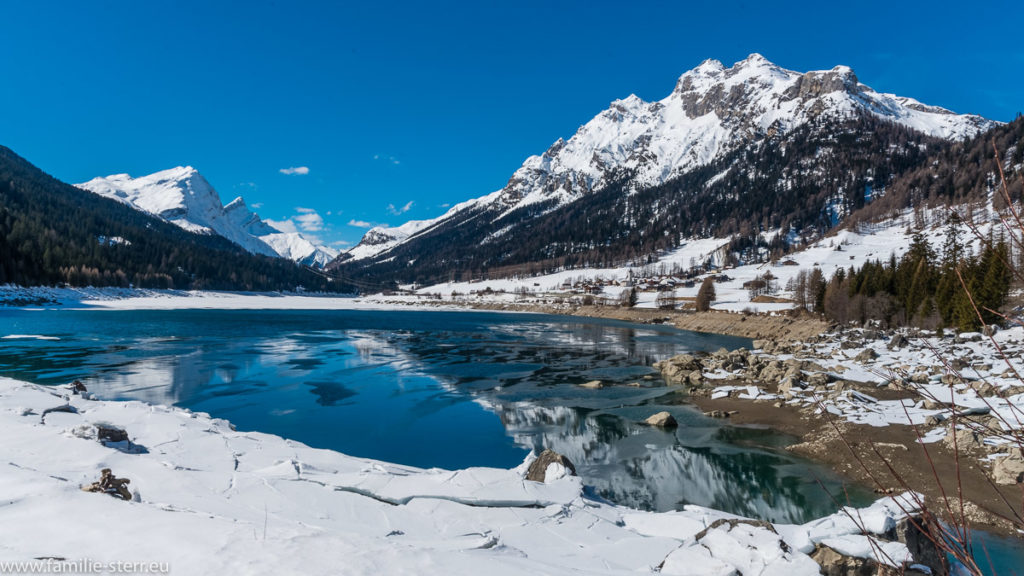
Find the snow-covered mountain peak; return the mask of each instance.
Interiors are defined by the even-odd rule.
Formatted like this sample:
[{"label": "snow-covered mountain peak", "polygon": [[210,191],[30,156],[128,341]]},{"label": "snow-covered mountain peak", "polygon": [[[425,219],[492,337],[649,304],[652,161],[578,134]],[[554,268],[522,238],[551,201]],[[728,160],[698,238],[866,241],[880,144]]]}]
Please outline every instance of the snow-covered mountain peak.
[{"label": "snow-covered mountain peak", "polygon": [[706,60],[695,68],[684,73],[679,79],[673,92],[678,94],[693,93],[702,93],[722,91],[727,92],[734,87],[749,82],[755,78],[759,84],[770,83],[774,80],[789,80],[798,73],[786,70],[772,63],[759,54],[755,53],[727,68],[718,60]]},{"label": "snow-covered mountain peak", "polygon": [[612,102],[611,107],[612,109],[627,110],[637,109],[646,106],[646,102],[634,94],[631,94],[625,98],[616,100]]},{"label": "snow-covered mountain peak", "polygon": [[192,166],[180,166],[134,179],[128,174],[118,174],[106,177],[99,177],[78,186],[89,191],[118,200],[194,232],[214,233],[214,222],[223,209],[218,195],[210,184]]},{"label": "snow-covered mountain peak", "polygon": [[[356,260],[371,257],[377,254],[388,250],[434,224],[438,219],[431,220],[412,220],[398,227],[376,226],[368,230],[364,235],[359,244],[347,251],[344,258]],[[449,214],[459,211],[462,207],[458,205],[449,210]]]},{"label": "snow-covered mountain peak", "polygon": [[781,97],[788,99],[796,99],[803,103],[834,92],[839,92],[852,97],[859,97],[862,92],[870,92],[871,89],[860,84],[858,79],[851,68],[844,66],[837,66],[830,70],[824,71],[812,71],[798,76],[793,84]]},{"label": "snow-covered mountain peak", "polygon": [[735,62],[731,68],[725,71],[725,76],[734,76],[748,70],[750,74],[767,73],[771,74],[779,72],[789,73],[789,71],[783,69],[770,61],[758,53],[752,53],[745,59]]},{"label": "snow-covered mountain peak", "polygon": [[[494,229],[504,229],[500,220],[519,209],[532,205],[531,214],[543,213],[575,201],[617,178],[627,177],[633,190],[658,185],[767,138],[782,138],[795,129],[808,124],[828,126],[827,120],[841,122],[860,117],[872,117],[903,125],[930,136],[953,140],[971,137],[997,124],[977,116],[956,114],[903,97],[879,93],[861,83],[852,69],[846,66],[803,73],[782,68],[756,52],[727,68],[718,60],[706,60],[680,77],[671,93],[660,101],[647,102],[633,94],[615,101],[566,140],[559,138],[547,151],[527,158],[502,190],[465,204],[493,208]],[[361,244],[348,252],[352,259],[374,257],[405,241],[389,230],[373,230]],[[430,222],[430,226],[439,225],[455,215],[454,211]],[[411,237],[428,228],[419,224]]]},{"label": "snow-covered mountain peak", "polygon": [[702,63],[689,72],[697,73],[695,74],[712,75],[724,71],[725,68],[722,62],[716,59],[705,59]]},{"label": "snow-covered mountain peak", "polygon": [[336,251],[314,245],[297,233],[280,231],[261,220],[259,216],[250,210],[241,196],[222,206],[219,195],[210,183],[192,166],[179,166],[133,179],[128,173],[95,178],[77,187],[124,203],[193,232],[220,235],[254,254],[286,258],[305,264],[322,267],[336,255]]},{"label": "snow-covered mountain peak", "polygon": [[248,208],[243,197],[239,196],[224,206],[225,210],[228,211],[235,209],[248,209]]},{"label": "snow-covered mountain peak", "polygon": [[194,168],[190,166],[179,166],[134,179],[125,173],[123,181],[127,187],[137,190],[146,187],[160,186],[169,191],[174,191],[179,194],[192,196],[206,200],[212,200],[219,205],[220,200],[211,184]]},{"label": "snow-covered mountain peak", "polygon": [[759,53],[755,52],[750,54],[743,60],[736,63],[736,65],[750,65],[759,66],[763,65],[776,66]]},{"label": "snow-covered mountain peak", "polygon": [[[231,223],[240,228],[249,234],[255,236],[262,237],[268,234],[279,233],[281,232],[265,222],[255,213],[250,210],[243,198],[239,196],[223,207],[223,211],[225,216]],[[280,255],[285,256],[275,249]]]},{"label": "snow-covered mountain peak", "polygon": [[658,184],[747,143],[758,134],[786,132],[822,115],[843,119],[862,112],[903,124],[930,135],[950,139],[965,138],[995,124],[977,116],[956,115],[906,99],[879,93],[860,83],[852,69],[846,66],[804,73],[783,69],[756,52],[726,69],[718,60],[707,60],[681,76],[672,93],[661,101],[648,103],[634,95],[612,102],[609,108],[581,127],[569,141],[560,140],[541,156],[530,157],[508,182],[501,201],[509,207],[556,197],[569,201],[605,183],[612,172],[631,171],[638,186]]},{"label": "snow-covered mountain peak", "polygon": [[197,169],[189,165],[184,166],[179,166],[154,173],[144,178],[156,180],[186,179],[196,177],[202,177],[199,173]]}]

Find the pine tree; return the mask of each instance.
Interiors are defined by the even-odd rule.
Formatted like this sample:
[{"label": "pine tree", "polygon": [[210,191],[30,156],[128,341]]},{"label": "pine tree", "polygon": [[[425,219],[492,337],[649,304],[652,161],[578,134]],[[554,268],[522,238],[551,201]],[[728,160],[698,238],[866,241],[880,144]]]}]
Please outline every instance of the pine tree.
[{"label": "pine tree", "polygon": [[808,301],[812,306],[812,310],[817,313],[824,313],[824,303],[826,288],[827,284],[823,273],[820,268],[815,267],[812,270],[807,282],[807,287]]},{"label": "pine tree", "polygon": [[953,210],[948,217],[945,232],[945,239],[943,250],[941,265],[944,270],[955,268],[958,265],[963,253],[964,247],[960,238],[961,234],[959,227],[961,220],[958,213]]},{"label": "pine tree", "polygon": [[715,281],[713,277],[708,277],[703,280],[697,294],[695,304],[697,311],[702,312],[710,310],[711,304],[716,298],[716,293],[714,283]]},{"label": "pine tree", "polygon": [[823,301],[824,312],[826,316],[840,323],[846,323],[849,319],[850,313],[849,309],[850,305],[850,280],[844,270],[840,268],[833,276],[829,282],[825,291]]},{"label": "pine tree", "polygon": [[801,269],[793,279],[791,280],[792,284],[787,286],[792,291],[795,307],[802,311],[808,309],[808,274],[806,270]]},{"label": "pine tree", "polygon": [[1006,243],[1001,241],[993,247],[990,243],[986,247],[978,264],[977,277],[978,293],[975,297],[976,303],[985,323],[989,324],[998,321],[999,317],[996,312],[1004,303],[1008,293],[1012,279],[1012,273],[1009,267],[1009,251]]}]

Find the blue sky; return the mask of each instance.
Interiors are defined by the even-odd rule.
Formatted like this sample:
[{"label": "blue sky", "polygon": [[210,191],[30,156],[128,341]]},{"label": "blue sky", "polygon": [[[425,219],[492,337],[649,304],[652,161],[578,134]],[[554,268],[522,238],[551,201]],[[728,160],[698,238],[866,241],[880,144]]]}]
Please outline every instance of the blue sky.
[{"label": "blue sky", "polygon": [[962,4],[883,2],[832,3],[706,2],[235,2],[132,1],[6,2],[0,24],[0,142],[62,180],[76,183],[100,175],[125,172],[138,176],[182,164],[198,167],[226,202],[241,194],[265,218],[290,224],[335,246],[357,242],[367,226],[438,216],[449,205],[499,189],[527,156],[540,153],[618,99],[633,93],[649,101],[667,96],[679,75],[710,57],[729,65],[756,51],[783,67],[801,71],[849,64],[870,87],[1007,122],[1024,108],[1024,7],[1008,1]]}]

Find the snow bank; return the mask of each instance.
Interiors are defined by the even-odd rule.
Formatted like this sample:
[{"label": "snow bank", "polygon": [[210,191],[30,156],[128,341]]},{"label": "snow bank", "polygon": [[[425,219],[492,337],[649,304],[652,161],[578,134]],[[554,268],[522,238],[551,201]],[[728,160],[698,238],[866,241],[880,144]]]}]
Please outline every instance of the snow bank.
[{"label": "snow bank", "polygon": [[309,310],[385,310],[408,309],[411,305],[429,309],[464,310],[464,308],[450,305],[434,305],[413,301],[405,302],[380,298],[360,298],[323,294],[235,292],[184,290],[135,289],[111,287],[93,288],[22,287],[8,284],[0,286],[0,306],[5,303],[27,308],[104,309],[139,310],[220,309]]},{"label": "snow bank", "polygon": [[[67,395],[66,391],[0,378],[0,469],[0,561],[30,561],[41,558],[88,559],[94,562],[168,562],[173,574],[403,574],[619,574],[640,572],[691,573],[699,565],[725,573],[759,567],[787,568],[793,574],[818,574],[817,565],[806,556],[815,542],[844,540],[845,550],[872,553],[845,512],[800,526],[716,523],[736,517],[693,505],[671,513],[646,513],[587,499],[580,478],[557,475],[540,484],[524,480],[525,464],[515,469],[426,470],[352,457],[260,433],[234,431],[228,422],[184,410],[133,402],[108,402]],[[97,479],[103,467],[130,481],[135,500],[128,502],[79,489]],[[889,497],[858,513],[872,530],[886,530],[903,512]],[[96,440],[93,425],[102,421],[127,429],[131,442],[104,445]],[[896,543],[892,558],[902,558],[907,551]]]}]

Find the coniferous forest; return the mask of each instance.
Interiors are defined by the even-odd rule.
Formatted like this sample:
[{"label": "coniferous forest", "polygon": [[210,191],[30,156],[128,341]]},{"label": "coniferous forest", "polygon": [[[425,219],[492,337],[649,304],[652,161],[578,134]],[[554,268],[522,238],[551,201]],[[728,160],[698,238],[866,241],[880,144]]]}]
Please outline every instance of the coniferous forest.
[{"label": "coniferous forest", "polygon": [[1013,277],[1009,246],[1005,240],[989,238],[981,242],[980,254],[971,254],[958,227],[958,218],[952,215],[945,230],[945,241],[941,251],[934,250],[922,233],[915,234],[909,250],[900,260],[893,256],[886,262],[875,260],[845,270],[840,269],[826,283],[819,269],[814,269],[810,275],[800,275],[792,288],[797,295],[798,306],[823,314],[830,319],[843,324],[853,322],[863,324],[871,321],[886,327],[910,325],[937,330],[976,331],[984,324],[996,323],[999,319],[998,311],[1006,301]]}]

